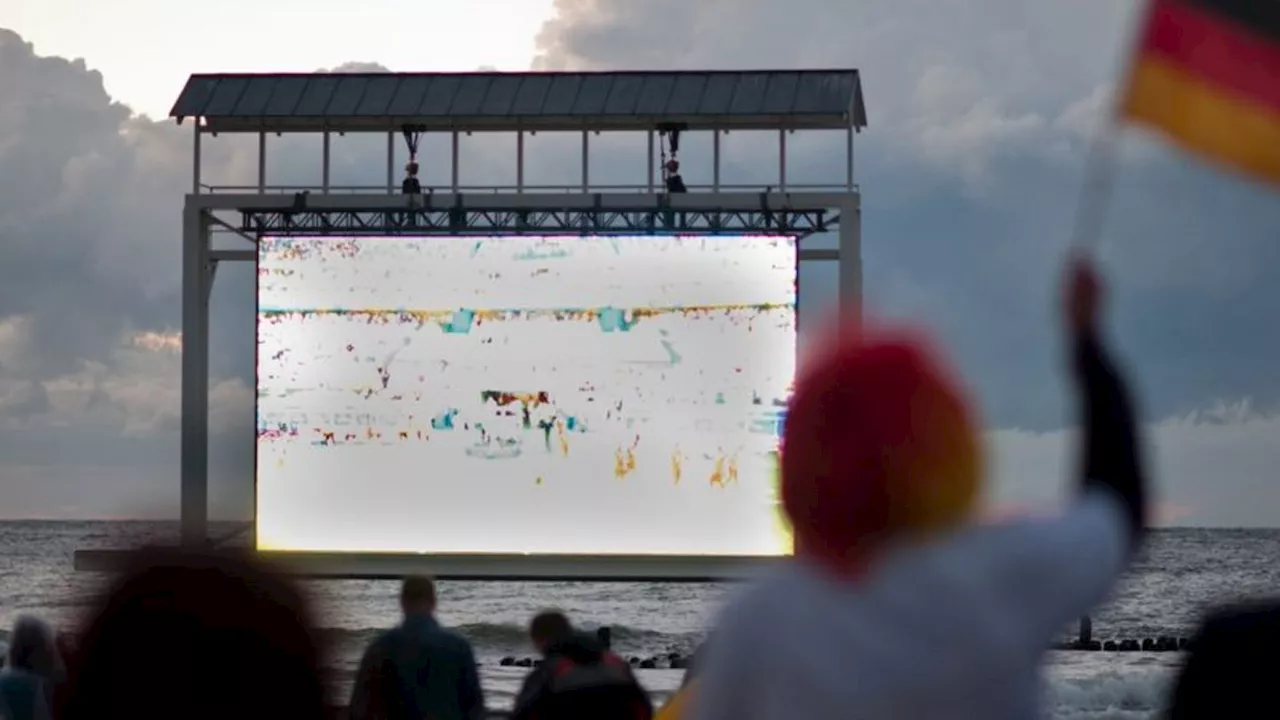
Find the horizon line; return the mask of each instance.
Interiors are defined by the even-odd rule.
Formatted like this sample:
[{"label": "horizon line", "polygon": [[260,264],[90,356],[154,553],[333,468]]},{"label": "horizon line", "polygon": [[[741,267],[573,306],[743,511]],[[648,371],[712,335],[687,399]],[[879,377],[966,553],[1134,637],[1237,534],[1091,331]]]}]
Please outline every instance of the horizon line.
[{"label": "horizon line", "polygon": [[[8,517],[0,516],[0,524],[11,523],[102,523],[180,523],[180,517],[164,518],[128,517],[120,518],[102,517],[80,518],[54,517]],[[1148,526],[1148,530],[1199,530],[1222,531],[1249,530],[1280,530],[1280,525],[1232,525],[1210,526],[1173,524]],[[254,519],[209,518],[208,523],[225,524],[241,524],[248,523],[257,525]]]}]

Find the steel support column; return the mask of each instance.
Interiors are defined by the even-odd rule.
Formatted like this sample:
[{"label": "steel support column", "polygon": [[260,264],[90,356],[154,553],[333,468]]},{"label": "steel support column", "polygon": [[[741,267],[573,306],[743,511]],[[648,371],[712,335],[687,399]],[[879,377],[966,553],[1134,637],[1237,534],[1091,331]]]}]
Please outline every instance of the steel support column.
[{"label": "steel support column", "polygon": [[201,171],[202,151],[201,147],[202,131],[199,118],[194,118],[193,124],[194,130],[193,153],[193,179],[192,194],[199,194],[201,190]]},{"label": "steel support column", "polygon": [[266,131],[260,131],[258,135],[258,141],[257,180],[259,193],[265,193],[266,183]]},{"label": "steel support column", "polygon": [[208,448],[209,296],[212,272],[211,265],[209,224],[202,209],[189,199],[183,212],[183,319],[182,334],[180,502],[180,537],[183,544],[189,546],[204,545],[208,536]]},{"label": "steel support column", "polygon": [[524,131],[517,131],[517,164],[516,168],[517,174],[516,182],[517,192],[523,192],[524,184],[524,162],[525,154]]},{"label": "steel support column", "polygon": [[713,173],[712,186],[713,192],[719,192],[720,187],[721,169],[721,130],[713,130]]},{"label": "steel support column", "polygon": [[453,131],[451,139],[451,186],[452,192],[456,194],[459,188],[459,132]]},{"label": "steel support column", "polygon": [[847,129],[846,148],[846,187],[851,190],[855,187],[854,162],[854,129],[851,127]]},{"label": "steel support column", "polygon": [[395,156],[395,143],[396,135],[395,131],[388,131],[387,137],[386,176],[386,186],[388,194],[393,194],[395,191],[394,174]]},{"label": "steel support column", "polygon": [[787,184],[787,130],[779,130],[779,189],[785,193]]},{"label": "steel support column", "polygon": [[858,320],[862,317],[863,281],[860,232],[861,228],[860,197],[858,193],[850,193],[848,197],[841,205],[838,237],[839,241],[838,294],[841,319]]},{"label": "steel support column", "polygon": [[648,149],[647,176],[647,190],[650,194],[654,192],[655,176],[655,134],[653,130],[649,130],[647,135]]},{"label": "steel support column", "polygon": [[331,157],[331,132],[327,129],[322,132],[322,192],[327,195],[330,189]]},{"label": "steel support column", "polygon": [[582,131],[582,157],[581,182],[582,192],[589,192],[589,131]]}]

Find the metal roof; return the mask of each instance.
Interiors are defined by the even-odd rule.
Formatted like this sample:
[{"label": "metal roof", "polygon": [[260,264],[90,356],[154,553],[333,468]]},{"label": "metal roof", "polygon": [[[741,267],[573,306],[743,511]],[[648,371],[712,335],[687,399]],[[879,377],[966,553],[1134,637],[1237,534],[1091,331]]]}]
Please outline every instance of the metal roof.
[{"label": "metal roof", "polygon": [[340,132],[385,131],[412,125],[427,130],[487,131],[648,130],[665,123],[678,123],[689,129],[860,129],[867,124],[858,70],[846,70],[662,72],[203,74],[191,75],[169,115],[174,118],[203,117],[210,132],[313,132],[326,129]]}]

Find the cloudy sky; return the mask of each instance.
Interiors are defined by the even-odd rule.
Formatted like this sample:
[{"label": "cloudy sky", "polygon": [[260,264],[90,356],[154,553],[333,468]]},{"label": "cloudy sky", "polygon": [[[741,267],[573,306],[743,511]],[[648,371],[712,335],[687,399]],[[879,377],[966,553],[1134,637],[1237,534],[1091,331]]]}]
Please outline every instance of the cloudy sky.
[{"label": "cloudy sky", "polygon": [[[162,120],[189,72],[310,70],[360,63],[401,70],[859,67],[863,72],[871,127],[859,138],[858,175],[864,189],[864,260],[868,301],[875,313],[927,322],[968,377],[990,429],[995,480],[992,503],[1002,509],[1046,507],[1061,499],[1071,419],[1054,316],[1057,273],[1079,191],[1086,138],[1106,105],[1131,23],[1136,0],[623,0],[471,0],[465,3],[365,0],[359,5],[323,0],[224,0],[213,13],[162,0],[8,0],[0,5],[0,517],[170,517],[176,515],[180,207],[190,176],[189,134]],[[1280,336],[1273,328],[1280,306],[1280,203],[1259,188],[1213,172],[1140,135],[1124,139],[1111,221],[1099,242],[1113,285],[1111,331],[1139,386],[1165,519],[1174,524],[1249,526],[1280,524],[1280,419]],[[241,517],[251,504],[253,276],[246,267],[219,272],[213,323],[214,513]],[[348,138],[335,146],[334,183],[377,183],[383,175],[381,145]],[[307,138],[275,145],[269,166],[271,182],[317,182],[318,144]],[[223,138],[208,144],[209,181],[253,183],[254,147]],[[467,181],[498,177],[511,143],[473,139],[466,148]],[[802,303],[811,308],[830,302],[834,286],[831,270],[804,270]],[[725,170],[766,180],[773,158],[742,145]],[[793,177],[816,176],[840,165],[818,148],[793,152]],[[556,145],[530,150],[557,177]],[[604,158],[627,149],[605,141]]]}]

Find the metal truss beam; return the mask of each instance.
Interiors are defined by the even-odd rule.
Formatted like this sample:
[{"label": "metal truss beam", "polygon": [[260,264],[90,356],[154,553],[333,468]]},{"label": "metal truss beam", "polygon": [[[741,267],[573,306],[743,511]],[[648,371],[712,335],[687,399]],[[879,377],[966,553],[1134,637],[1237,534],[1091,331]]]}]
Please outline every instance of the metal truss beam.
[{"label": "metal truss beam", "polygon": [[807,235],[826,231],[836,226],[826,209],[784,210],[663,209],[519,209],[515,210],[455,208],[451,209],[414,208],[398,211],[344,210],[243,210],[240,231],[246,234],[279,236],[339,234],[348,235],[442,235],[643,234],[647,233],[746,234]]},{"label": "metal truss beam", "polygon": [[256,238],[231,224],[231,223],[216,216],[211,213],[206,213],[206,215],[212,223],[251,242],[257,242]]},{"label": "metal truss beam", "polygon": [[[257,250],[211,250],[210,255],[215,271],[219,262],[257,262]],[[799,248],[797,252],[797,260],[801,262],[818,261],[838,261],[840,257],[840,252],[838,248]]]}]

